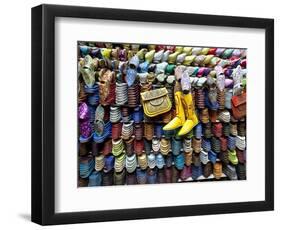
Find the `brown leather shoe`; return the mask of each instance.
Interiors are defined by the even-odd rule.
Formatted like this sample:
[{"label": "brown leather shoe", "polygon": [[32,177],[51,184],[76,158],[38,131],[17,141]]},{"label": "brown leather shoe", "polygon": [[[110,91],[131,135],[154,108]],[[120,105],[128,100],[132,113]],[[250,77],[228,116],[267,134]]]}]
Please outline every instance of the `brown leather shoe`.
[{"label": "brown leather shoe", "polygon": [[192,139],[192,147],[194,152],[196,153],[200,153],[201,149],[202,139],[198,139],[194,137]]},{"label": "brown leather shoe", "polygon": [[213,172],[215,179],[220,179],[222,175],[222,166],[221,162],[216,162],[213,167]]},{"label": "brown leather shoe", "polygon": [[144,137],[148,140],[152,140],[154,133],[154,127],[153,123],[144,123]]},{"label": "brown leather shoe", "polygon": [[225,90],[222,90],[222,91],[218,89],[217,92],[217,100],[219,105],[219,109],[221,109],[221,110],[225,108]]},{"label": "brown leather shoe", "polygon": [[185,164],[186,166],[190,166],[192,163],[192,151],[188,152],[185,152]]},{"label": "brown leather shoe", "polygon": [[242,121],[240,120],[237,127],[238,135],[239,136],[246,136],[246,121]]},{"label": "brown leather shoe", "polygon": [[121,135],[122,129],[122,123],[118,122],[120,123],[113,123],[112,126],[112,139],[119,139]]},{"label": "brown leather shoe", "polygon": [[106,105],[113,104],[115,101],[115,90],[116,86],[115,81],[115,72],[104,68],[104,69],[101,70],[99,74],[99,88],[100,102],[102,105]]}]

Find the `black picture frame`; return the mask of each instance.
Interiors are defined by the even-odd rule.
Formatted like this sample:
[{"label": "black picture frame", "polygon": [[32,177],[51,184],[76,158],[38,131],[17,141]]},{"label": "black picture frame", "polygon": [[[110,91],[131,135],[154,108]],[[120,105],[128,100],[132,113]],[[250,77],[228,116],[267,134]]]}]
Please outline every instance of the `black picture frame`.
[{"label": "black picture frame", "polygon": [[[260,211],[274,210],[274,204],[274,19],[239,17],[194,14],[116,9],[54,5],[41,5],[32,8],[32,210],[32,221],[42,225],[65,224],[91,222],[124,220],[150,218],[156,218],[213,214]],[[266,78],[265,91],[265,150],[266,154],[265,161],[265,201],[211,204],[179,206],[114,210],[81,212],[63,213],[55,213],[55,143],[55,44],[55,17],[64,17],[98,19],[119,20],[145,22],[203,25],[249,28],[258,28],[265,29],[265,74]]]}]

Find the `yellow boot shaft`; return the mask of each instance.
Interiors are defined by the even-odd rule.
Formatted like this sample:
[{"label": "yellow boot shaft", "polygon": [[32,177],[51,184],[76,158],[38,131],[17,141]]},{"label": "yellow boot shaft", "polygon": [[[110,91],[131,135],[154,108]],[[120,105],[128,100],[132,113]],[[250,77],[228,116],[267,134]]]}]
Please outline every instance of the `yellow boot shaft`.
[{"label": "yellow boot shaft", "polygon": [[181,91],[177,91],[174,96],[175,98],[176,113],[176,117],[173,118],[168,124],[163,127],[163,130],[173,130],[177,128],[182,126],[184,124],[185,120],[185,112],[182,103],[182,93]]}]

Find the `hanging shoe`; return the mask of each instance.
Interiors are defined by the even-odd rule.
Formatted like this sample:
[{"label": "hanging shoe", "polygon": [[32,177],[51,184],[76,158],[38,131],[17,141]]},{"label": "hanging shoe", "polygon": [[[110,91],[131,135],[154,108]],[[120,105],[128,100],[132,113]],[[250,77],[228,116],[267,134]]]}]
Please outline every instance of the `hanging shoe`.
[{"label": "hanging shoe", "polygon": [[153,60],[155,52],[155,50],[151,50],[145,54],[145,61],[148,61],[146,62],[151,63]]},{"label": "hanging shoe", "polygon": [[92,88],[95,83],[96,73],[94,69],[92,64],[93,62],[93,60],[90,55],[86,55],[84,59],[84,65],[80,67],[80,72],[82,75],[84,81],[86,85],[90,88]]},{"label": "hanging shoe", "polygon": [[177,57],[179,54],[179,52],[175,52],[171,54],[170,54],[168,58],[168,63],[170,64],[174,64],[176,61]]},{"label": "hanging shoe", "polygon": [[167,62],[170,54],[171,54],[171,51],[170,50],[166,50],[163,55],[161,61],[162,62]]},{"label": "hanging shoe", "polygon": [[112,49],[104,48],[101,49],[101,53],[103,57],[104,58],[105,58],[109,59],[111,55]]},{"label": "hanging shoe", "polygon": [[187,114],[187,119],[183,125],[181,129],[178,133],[179,136],[184,135],[190,132],[193,128],[193,127],[197,125],[199,121],[198,120],[197,115],[196,115],[191,93],[187,94],[184,94],[183,99],[183,103],[185,111],[186,116]]},{"label": "hanging shoe", "polygon": [[182,92],[180,91],[176,91],[174,97],[175,97],[176,113],[176,117],[173,118],[168,124],[163,127],[163,130],[173,130],[177,128],[182,126],[184,124],[185,120],[185,115],[181,97],[182,97]]},{"label": "hanging shoe", "polygon": [[162,49],[162,50],[157,51],[154,56],[153,61],[155,63],[160,63],[165,51],[165,50]]},{"label": "hanging shoe", "polygon": [[136,53],[136,54],[138,57],[140,61],[144,61],[145,57],[145,52],[146,54],[147,50],[146,48],[143,48]]}]

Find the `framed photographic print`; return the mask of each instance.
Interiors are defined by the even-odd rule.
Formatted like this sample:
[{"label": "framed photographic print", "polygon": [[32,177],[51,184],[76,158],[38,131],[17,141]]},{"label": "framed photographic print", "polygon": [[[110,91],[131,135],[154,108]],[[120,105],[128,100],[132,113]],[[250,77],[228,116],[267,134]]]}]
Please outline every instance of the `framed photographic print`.
[{"label": "framed photographic print", "polygon": [[272,210],[274,205],[274,20],[270,19],[162,12],[101,8],[49,5],[40,5],[32,9],[32,221],[43,225],[169,217]]}]

